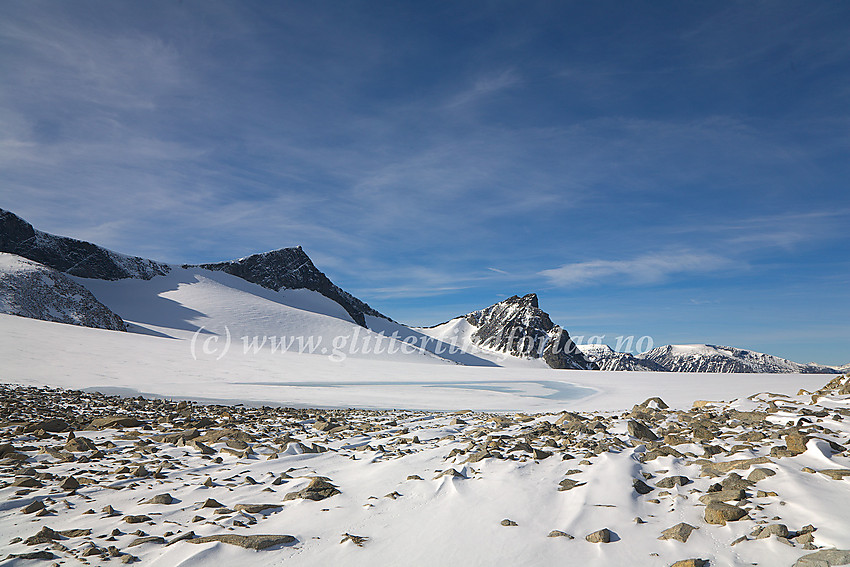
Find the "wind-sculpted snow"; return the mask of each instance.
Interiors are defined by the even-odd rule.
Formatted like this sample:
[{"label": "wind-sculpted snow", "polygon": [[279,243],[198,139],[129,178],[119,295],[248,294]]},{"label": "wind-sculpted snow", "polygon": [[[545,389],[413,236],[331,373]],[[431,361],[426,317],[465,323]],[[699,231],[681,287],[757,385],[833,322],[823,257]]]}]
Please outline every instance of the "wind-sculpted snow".
[{"label": "wind-sculpted snow", "polygon": [[236,260],[209,264],[202,264],[196,267],[229,273],[250,282],[275,291],[285,288],[290,289],[308,289],[319,293],[340,304],[359,325],[366,327],[365,315],[369,315],[385,319],[389,318],[373,309],[369,305],[333,284],[325,274],[317,269],[305,252],[299,247],[285,248],[261,254],[256,254]]},{"label": "wind-sculpted snow", "polygon": [[11,212],[0,209],[0,251],[18,255],[59,271],[72,275],[85,278],[111,280],[130,278],[150,279],[156,276],[168,273],[170,269],[168,265],[138,257],[128,256],[111,251],[91,243],[66,237],[58,236],[35,230],[32,225]]},{"label": "wind-sculpted snow", "polygon": [[123,320],[98,301],[89,291],[60,272],[37,263],[11,254],[0,253],[0,313],[83,326],[124,331],[125,327]]}]

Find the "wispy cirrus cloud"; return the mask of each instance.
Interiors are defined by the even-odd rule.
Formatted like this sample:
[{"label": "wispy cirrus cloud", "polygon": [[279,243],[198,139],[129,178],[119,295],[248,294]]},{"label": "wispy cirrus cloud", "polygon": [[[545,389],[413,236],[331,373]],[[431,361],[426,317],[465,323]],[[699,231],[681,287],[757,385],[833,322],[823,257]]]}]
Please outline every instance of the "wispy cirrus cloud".
[{"label": "wispy cirrus cloud", "polygon": [[560,267],[541,271],[539,274],[547,278],[551,284],[558,286],[588,285],[616,279],[631,284],[648,284],[661,283],[675,275],[706,273],[726,270],[736,265],[734,261],[715,254],[689,251],[666,251],[646,254],[625,260],[606,260],[598,259],[567,264]]},{"label": "wispy cirrus cloud", "polygon": [[514,87],[521,83],[521,76],[513,69],[507,69],[500,72],[479,77],[470,87],[462,91],[450,99],[447,107],[451,108],[463,106],[477,102],[477,101],[495,93]]}]

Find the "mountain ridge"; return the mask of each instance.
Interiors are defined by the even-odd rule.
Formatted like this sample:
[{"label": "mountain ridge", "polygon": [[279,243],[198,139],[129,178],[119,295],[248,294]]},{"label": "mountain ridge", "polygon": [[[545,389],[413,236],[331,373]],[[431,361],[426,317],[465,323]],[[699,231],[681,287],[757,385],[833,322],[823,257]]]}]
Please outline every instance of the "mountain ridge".
[{"label": "mountain ridge", "polygon": [[[89,242],[39,231],[32,224],[10,211],[0,208],[0,251],[22,257],[62,273],[83,278],[113,281],[130,278],[147,280],[168,274],[172,269],[171,265],[140,257],[121,254]],[[308,289],[319,293],[341,305],[359,326],[367,327],[365,315],[392,320],[334,283],[314,265],[300,245],[248,256],[234,260],[202,264],[184,264],[183,267],[196,267],[225,272],[274,291],[283,289]]]},{"label": "mountain ridge", "polygon": [[229,261],[192,265],[184,263],[183,267],[198,267],[215,271],[222,271],[277,292],[282,288],[295,289],[311,289],[340,304],[357,324],[368,329],[364,316],[369,315],[392,321],[387,317],[333,283],[327,276],[316,267],[300,245],[256,254]]}]

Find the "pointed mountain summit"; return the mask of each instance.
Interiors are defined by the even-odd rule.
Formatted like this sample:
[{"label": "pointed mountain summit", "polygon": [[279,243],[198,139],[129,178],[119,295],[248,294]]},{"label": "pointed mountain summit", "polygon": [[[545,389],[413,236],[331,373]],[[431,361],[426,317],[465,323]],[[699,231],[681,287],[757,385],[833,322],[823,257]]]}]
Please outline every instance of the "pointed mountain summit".
[{"label": "pointed mountain summit", "polygon": [[367,304],[337,286],[322,272],[314,264],[300,246],[247,256],[236,260],[183,267],[196,267],[228,273],[271,290],[278,291],[284,288],[293,289],[308,289],[319,293],[341,305],[357,324],[363,327],[367,327],[365,315],[391,320]]},{"label": "pointed mountain summit", "polygon": [[521,297],[516,295],[481,310],[472,312],[463,317],[475,330],[470,337],[473,344],[522,358],[542,358],[551,368],[564,369],[597,369],[596,365],[587,359],[571,340],[566,330],[553,323],[549,315],[539,307],[537,294],[531,293]]}]

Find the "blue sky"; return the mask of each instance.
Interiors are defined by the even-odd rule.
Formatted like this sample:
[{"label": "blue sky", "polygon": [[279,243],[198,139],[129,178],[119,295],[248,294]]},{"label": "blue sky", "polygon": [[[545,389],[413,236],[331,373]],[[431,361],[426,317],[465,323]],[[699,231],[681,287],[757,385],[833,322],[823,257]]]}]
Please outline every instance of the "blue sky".
[{"label": "blue sky", "polygon": [[612,347],[617,335],[651,336],[656,344],[696,342],[736,345],[803,361],[850,363],[850,4],[839,2],[212,2],[15,2],[4,0],[0,32],[0,203],[44,230],[94,241],[116,250],[173,262],[215,261],[300,244],[334,281],[400,322],[433,324],[516,294],[537,291],[543,308],[575,335],[605,335]]}]

